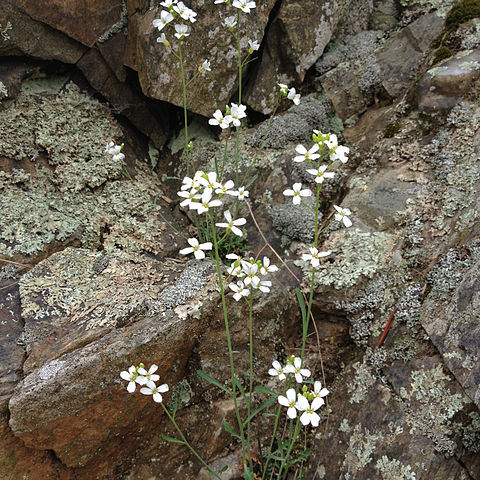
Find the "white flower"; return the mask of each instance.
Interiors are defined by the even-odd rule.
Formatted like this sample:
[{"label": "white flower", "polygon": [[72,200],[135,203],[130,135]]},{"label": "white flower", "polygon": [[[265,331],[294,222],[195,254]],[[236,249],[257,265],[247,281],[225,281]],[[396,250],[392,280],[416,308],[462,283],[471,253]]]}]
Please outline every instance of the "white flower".
[{"label": "white flower", "polygon": [[324,404],[323,399],[317,397],[313,400],[311,404],[308,401],[303,395],[298,395],[298,401],[296,406],[298,410],[303,412],[300,418],[301,423],[305,426],[309,424],[316,428],[319,424],[320,419],[319,415],[314,412]]},{"label": "white flower", "polygon": [[177,192],[177,195],[183,198],[186,198],[180,204],[181,207],[189,206],[193,201],[201,199],[201,195],[199,195],[196,189],[192,189],[190,192],[184,191]]},{"label": "white flower", "polygon": [[351,212],[348,208],[344,208],[334,205],[334,207],[337,212],[334,217],[336,221],[343,221],[343,223],[347,228],[351,226],[352,226],[352,221],[347,217],[352,214],[351,213]]},{"label": "white flower", "polygon": [[194,210],[198,210],[198,214],[201,214],[205,212],[208,212],[211,207],[219,206],[223,203],[217,199],[212,201],[212,193],[210,189],[206,189],[202,194],[200,202],[194,202],[190,203],[190,209]]},{"label": "white flower", "polygon": [[229,286],[230,289],[235,292],[233,296],[236,301],[238,301],[243,297],[249,296],[250,294],[250,289],[246,288],[245,287],[244,282],[240,280],[236,282],[238,283],[237,284],[233,283],[230,283]]},{"label": "white flower", "polygon": [[329,134],[328,136],[329,138],[325,140],[324,139],[324,143],[330,150],[335,148],[338,144],[337,137],[335,134]]},{"label": "white flower", "polygon": [[245,190],[245,187],[241,187],[236,191],[226,192],[230,194],[230,195],[238,197],[239,200],[243,200],[247,197],[249,197],[249,191]]},{"label": "white flower", "polygon": [[122,371],[120,374],[121,378],[129,382],[126,390],[130,393],[134,393],[137,383],[141,385],[146,383],[145,377],[139,377],[136,367],[132,365],[127,371]]},{"label": "white flower", "polygon": [[293,161],[298,163],[302,162],[306,160],[309,161],[319,159],[320,155],[316,153],[319,149],[319,148],[318,144],[314,144],[311,149],[307,151],[305,147],[300,144],[296,146],[296,152],[300,154],[300,155],[294,157]]},{"label": "white flower", "polygon": [[324,388],[323,389],[320,381],[315,381],[314,384],[314,389],[313,393],[314,397],[319,398],[322,400],[321,406],[325,403],[322,397],[326,396],[330,393],[328,389]]},{"label": "white flower", "polygon": [[248,40],[249,48],[249,52],[250,54],[254,52],[252,51],[256,51],[260,48],[260,44],[256,41]]},{"label": "white flower", "polygon": [[165,46],[168,47],[170,46],[170,42],[167,39],[165,33],[162,33],[157,39],[157,43],[161,43]]},{"label": "white flower", "polygon": [[243,104],[238,105],[234,103],[233,102],[230,108],[230,114],[225,117],[229,119],[229,122],[232,122],[234,126],[238,126],[237,127],[241,125],[240,119],[244,118],[247,116],[245,112],[246,110],[246,106],[242,105]]},{"label": "white flower", "polygon": [[253,288],[257,288],[260,282],[260,278],[257,275],[259,267],[257,263],[251,263],[247,261],[242,261],[242,268],[245,275],[244,281],[245,285],[252,285]]},{"label": "white flower", "polygon": [[327,178],[334,178],[335,173],[331,172],[325,172],[328,167],[327,165],[323,165],[316,169],[307,169],[307,172],[315,176],[315,182],[321,184]]},{"label": "white flower", "polygon": [[286,378],[283,368],[279,362],[275,360],[272,364],[273,368],[269,369],[268,373],[272,376],[278,376],[279,381],[280,380],[285,380]]},{"label": "white flower", "polygon": [[266,293],[270,292],[270,288],[272,284],[272,281],[260,280],[260,282],[258,283],[256,288],[260,290],[261,292]]},{"label": "white flower", "polygon": [[166,8],[169,8],[177,3],[177,0],[166,0],[162,2],[159,4]]},{"label": "white flower", "polygon": [[124,159],[125,157],[125,156],[122,152],[115,154],[112,156],[112,160],[116,162]]},{"label": "white flower", "polygon": [[112,154],[112,152],[111,152],[115,146],[113,140],[106,145],[105,150],[106,153]]},{"label": "white flower", "polygon": [[297,417],[297,403],[296,399],[297,395],[294,388],[290,388],[286,393],[286,396],[278,396],[278,402],[283,406],[289,407],[287,411],[287,416],[293,419]]},{"label": "white flower", "polygon": [[309,250],[310,250],[310,254],[303,254],[302,256],[302,260],[311,262],[312,267],[318,267],[319,263],[319,258],[325,257],[331,254],[331,251],[321,252],[319,252],[317,248],[313,247],[310,247]]},{"label": "white flower", "polygon": [[294,373],[297,383],[303,383],[303,377],[309,377],[311,374],[310,370],[301,368],[302,366],[302,362],[300,357],[295,357],[293,361],[293,365],[291,364],[286,365],[284,371],[287,373]]},{"label": "white flower", "polygon": [[147,386],[140,389],[140,393],[141,393],[145,395],[153,395],[153,400],[158,403],[161,403],[163,399],[161,393],[164,393],[170,390],[167,384],[164,384],[157,387],[153,382],[147,385]]},{"label": "white flower", "polygon": [[333,153],[330,154],[330,159],[333,161],[339,159],[342,163],[346,163],[348,160],[347,155],[349,152],[349,148],[345,146],[337,146]]},{"label": "white flower", "polygon": [[229,268],[228,266],[227,273],[230,275],[235,276],[239,278],[243,278],[245,275],[240,264],[236,262],[234,262]]},{"label": "white flower", "polygon": [[222,228],[226,228],[227,230],[231,230],[234,234],[240,237],[243,237],[243,232],[237,227],[243,225],[247,222],[245,218],[240,218],[236,220],[233,220],[231,214],[229,210],[224,211],[224,216],[228,223],[216,223],[215,225]]},{"label": "white flower", "polygon": [[152,381],[150,382],[155,382],[159,380],[159,375],[155,374],[153,374],[157,371],[158,367],[157,365],[153,364],[148,371],[143,367],[139,367],[137,370],[138,373],[142,375],[146,379],[146,383]]},{"label": "white flower", "polygon": [[265,275],[269,272],[273,273],[277,271],[278,271],[278,267],[274,265],[270,265],[270,260],[268,257],[264,256],[262,266],[260,270],[261,275]]},{"label": "white flower", "polygon": [[[235,16],[229,16],[224,19],[224,25],[229,28],[232,29],[237,25],[237,17]],[[216,1],[215,3],[217,3]]]},{"label": "white flower", "polygon": [[230,123],[230,119],[226,117],[224,117],[222,113],[218,108],[214,113],[212,119],[209,119],[209,124],[212,125],[217,125],[224,129],[228,128]]},{"label": "white flower", "polygon": [[182,180],[182,183],[181,190],[190,190],[194,188],[197,188],[199,184],[197,179],[193,179],[187,176]]},{"label": "white flower", "polygon": [[170,12],[163,10],[160,15],[160,19],[154,19],[152,22],[153,26],[159,30],[160,31],[169,23],[174,19],[173,15]]},{"label": "white flower", "polygon": [[211,65],[209,60],[205,60],[199,68],[199,72],[202,74],[208,71],[209,73],[211,70],[210,65]]},{"label": "white flower", "polygon": [[192,246],[182,249],[179,253],[183,255],[189,254],[193,252],[196,259],[205,259],[205,254],[203,250],[212,250],[212,243],[208,242],[200,244],[196,238],[190,238],[186,241]]},{"label": "white flower", "polygon": [[280,91],[283,96],[287,96],[288,94],[288,86],[286,84],[278,83],[279,88],[280,86]]},{"label": "white flower", "polygon": [[300,103],[300,99],[301,95],[295,92],[297,91],[293,87],[288,90],[287,97],[290,101],[291,99],[295,105],[299,105]]},{"label": "white flower", "polygon": [[189,36],[188,29],[188,25],[178,24],[176,25],[175,26],[175,32],[176,30],[175,37],[177,37],[178,39],[182,39],[185,37]]},{"label": "white flower", "polygon": [[225,184],[222,185],[218,188],[215,191],[216,194],[232,194],[232,193],[234,186],[235,186],[233,181],[232,180],[228,180]]},{"label": "white flower", "polygon": [[301,197],[305,197],[313,195],[312,194],[311,190],[307,189],[301,190],[302,188],[302,184],[300,183],[295,183],[292,188],[293,189],[288,189],[283,192],[283,195],[288,196],[293,196],[293,204],[297,205],[301,203]]},{"label": "white flower", "polygon": [[253,1],[247,1],[233,0],[233,7],[240,9],[244,12],[246,13],[250,13],[251,9],[255,8],[256,6],[255,2]]},{"label": "white flower", "polygon": [[198,177],[197,181],[199,185],[203,186],[206,190],[205,191],[209,190],[211,192],[218,188],[221,188],[221,184],[217,181],[217,176],[216,172],[209,172],[208,174],[204,173],[203,175]]}]

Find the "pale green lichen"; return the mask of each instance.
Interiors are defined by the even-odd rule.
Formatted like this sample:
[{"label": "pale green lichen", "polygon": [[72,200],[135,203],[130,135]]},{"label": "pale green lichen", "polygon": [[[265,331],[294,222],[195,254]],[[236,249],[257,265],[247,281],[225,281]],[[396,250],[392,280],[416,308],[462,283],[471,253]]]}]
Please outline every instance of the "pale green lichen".
[{"label": "pale green lichen", "polygon": [[180,408],[189,404],[194,395],[192,388],[187,379],[183,379],[175,384],[172,388],[171,395],[167,405],[170,411],[175,411]]},{"label": "pale green lichen", "polygon": [[[321,263],[316,271],[315,280],[316,285],[330,285],[339,289],[353,286],[361,277],[372,278],[386,263],[388,255],[393,249],[395,241],[393,235],[383,232],[362,232],[357,229],[344,229],[332,234],[322,248],[330,250],[335,253],[335,259],[332,263],[328,262]],[[305,272],[309,274],[310,268],[308,262],[298,261],[294,263],[301,265]]]},{"label": "pale green lichen", "polygon": [[365,400],[367,394],[369,389],[375,382],[375,378],[372,371],[371,367],[365,362],[361,363],[357,361],[353,366],[356,373],[352,381],[348,384],[347,389],[350,396],[349,401],[351,404],[355,403],[359,403]]},{"label": "pale green lichen", "polygon": [[459,65],[460,69],[470,71],[475,70],[479,70],[480,68],[480,62],[472,61],[467,61],[469,62],[464,62]]},{"label": "pale green lichen", "polygon": [[437,66],[439,67],[435,67],[427,71],[427,73],[431,75],[432,77],[441,72],[444,71],[448,70],[448,67],[446,66]]},{"label": "pale green lichen", "polygon": [[359,425],[356,425],[350,437],[347,451],[342,465],[346,474],[355,474],[363,470],[372,460],[372,456],[376,449],[378,443],[382,441],[383,437],[380,433],[372,434],[367,428],[363,428]]},{"label": "pale green lichen", "polygon": [[380,472],[382,480],[416,480],[416,474],[412,470],[410,465],[404,465],[399,461],[395,459],[390,460],[385,454],[382,458],[377,461],[375,468]]},{"label": "pale green lichen", "polygon": [[465,426],[462,426],[462,442],[465,447],[469,453],[475,454],[480,452],[480,414],[477,412],[472,412],[468,415],[471,419],[471,423]]},{"label": "pale green lichen", "polygon": [[0,81],[0,99],[4,98],[8,96],[8,91],[5,85]]},{"label": "pale green lichen", "polygon": [[411,431],[418,429],[432,440],[437,450],[449,456],[453,455],[457,447],[455,441],[451,438],[455,431],[452,419],[454,415],[463,409],[465,405],[471,403],[470,399],[461,393],[453,393],[448,386],[450,379],[440,364],[428,370],[417,370],[412,372],[410,388],[401,387],[400,396],[414,406],[411,411],[413,422]]},{"label": "pale green lichen", "polygon": [[122,9],[119,21],[115,23],[112,27],[100,36],[97,40],[98,43],[102,43],[109,39],[113,35],[123,30],[127,26],[128,22],[128,12],[127,5],[125,0],[122,0]]},{"label": "pale green lichen", "polygon": [[341,423],[339,427],[339,431],[346,433],[348,433],[351,431],[351,427],[350,426],[347,418],[344,418]]},{"label": "pale green lichen", "polygon": [[1,36],[3,41],[6,42],[10,39],[10,35],[7,33],[12,29],[12,25],[10,21],[7,21],[7,22],[4,28],[0,22],[0,36]]}]

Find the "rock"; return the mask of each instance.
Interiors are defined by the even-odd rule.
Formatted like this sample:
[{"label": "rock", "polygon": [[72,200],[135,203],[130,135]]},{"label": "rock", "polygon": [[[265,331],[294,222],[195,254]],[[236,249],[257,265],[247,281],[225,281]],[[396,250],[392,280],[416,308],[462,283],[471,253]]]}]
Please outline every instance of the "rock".
[{"label": "rock", "polygon": [[[49,60],[56,60],[71,64],[79,60],[87,49],[82,45],[61,32],[49,27],[40,21],[35,20],[17,6],[19,2],[11,2],[7,0],[1,3],[0,8],[0,15],[3,34],[0,39],[0,55],[6,56],[11,55],[17,56],[22,55]],[[84,31],[83,22],[78,23]]]},{"label": "rock", "polygon": [[379,69],[379,76],[381,85],[390,97],[395,98],[404,93],[411,83],[432,43],[443,30],[445,19],[438,14],[434,12],[422,16],[409,25],[390,37],[382,48],[376,55],[376,59]]},{"label": "rock", "polygon": [[444,61],[427,71],[420,81],[417,88],[417,94],[418,108],[421,112],[431,114],[438,113],[443,114],[447,113],[467,95],[475,82],[480,76],[480,50],[470,51],[461,52],[453,58]]},{"label": "rock", "polygon": [[290,84],[302,82],[307,71],[320,57],[329,41],[344,9],[344,0],[326,0],[321,3],[310,0],[287,0],[281,4],[280,10],[270,26],[264,42],[265,44],[260,65],[255,73],[254,81],[250,83],[245,94],[245,100],[250,107],[265,114],[272,112],[278,93],[278,82]]},{"label": "rock", "polygon": [[89,83],[109,101],[112,105],[114,110],[124,116],[141,132],[151,139],[158,148],[162,148],[166,142],[167,138],[164,127],[150,111],[148,106],[144,99],[124,82],[119,80],[117,76],[124,77],[126,73],[117,67],[112,70],[103,56],[110,60],[110,64],[115,63],[115,59],[119,54],[119,52],[107,53],[106,46],[100,49],[102,56],[96,48],[90,49],[77,63],[78,68],[83,72]]},{"label": "rock", "polygon": [[[206,59],[210,59],[212,71],[198,77],[189,85],[187,93],[187,104],[190,111],[211,117],[217,107],[223,110],[237,90],[237,77],[238,73],[237,50],[235,38],[222,23],[225,17],[237,14],[238,10],[224,4],[216,5],[210,2],[193,6],[198,15],[197,21],[190,25],[191,33],[182,43],[182,52],[187,80],[197,72],[198,66]],[[156,39],[160,35],[151,22],[160,15],[160,10],[151,10],[135,19],[132,27],[134,35],[129,34],[128,41],[134,44],[127,46],[130,65],[135,64],[143,92],[149,97],[169,102],[181,107],[183,103],[183,92],[178,59],[164,45],[157,43]],[[258,5],[250,14],[240,14],[242,58],[246,55],[248,48],[247,38],[260,42],[274,4],[274,0],[269,0]],[[167,35],[175,50],[178,45],[170,30],[166,30]]]},{"label": "rock", "polygon": [[397,6],[393,0],[384,0],[375,4],[370,20],[370,28],[376,30],[380,30],[387,31],[393,29],[397,23],[397,19],[398,13]]},{"label": "rock", "polygon": [[[459,276],[453,276],[451,271],[443,271],[439,269],[433,271],[431,277],[434,283],[433,289],[422,309],[422,324],[433,343],[442,356],[445,363],[457,380],[462,386],[465,392],[476,404],[480,408],[480,359],[479,328],[477,315],[479,302],[480,262],[471,263],[471,267],[465,271],[465,266],[459,271]],[[443,275],[449,275],[449,280],[454,282],[452,291],[437,291],[435,286],[441,284]],[[456,261],[460,268],[462,263],[458,257],[452,254],[444,260],[444,265]]]},{"label": "rock", "polygon": [[126,33],[122,32],[115,33],[103,42],[98,43],[97,47],[102,56],[105,60],[110,68],[114,73],[119,82],[125,82],[126,78],[126,70],[123,63],[127,39]]},{"label": "rock", "polygon": [[105,0],[91,1],[79,3],[74,0],[40,0],[33,3],[27,0],[15,0],[16,5],[25,12],[28,16],[65,34],[69,37],[87,46],[91,47],[103,34],[104,37],[114,25],[121,20],[123,13],[122,1],[116,0]]}]

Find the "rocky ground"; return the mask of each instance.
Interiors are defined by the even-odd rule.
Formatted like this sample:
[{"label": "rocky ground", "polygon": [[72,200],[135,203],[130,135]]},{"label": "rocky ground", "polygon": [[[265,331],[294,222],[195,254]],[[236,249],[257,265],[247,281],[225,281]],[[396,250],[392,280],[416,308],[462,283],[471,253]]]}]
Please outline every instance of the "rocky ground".
[{"label": "rocky ground", "polygon": [[[165,442],[161,434],[174,435],[172,427],[149,397],[128,394],[118,372],[142,361],[159,365],[162,380],[173,387],[166,401],[179,406],[177,421],[212,466],[231,466],[223,478],[238,478],[238,448],[221,424],[232,417],[233,405],[194,373],[200,367],[227,382],[226,343],[216,273],[209,263],[178,258],[185,241],[176,231],[194,233],[193,225],[177,204],[178,181],[166,177],[183,177],[181,91],[175,62],[159,47],[151,22],[160,9],[146,0],[103,0],[95,2],[6,0],[0,4],[0,219],[0,476],[1,480],[193,479],[209,477],[183,446]],[[250,189],[251,206],[262,231],[306,289],[307,265],[300,259],[312,238],[312,216],[308,209],[285,204],[282,190],[295,181],[310,182],[301,164],[291,164],[297,142],[309,143],[312,129],[335,132],[350,149],[350,161],[322,191],[322,220],[327,223],[335,203],[352,210],[352,229],[331,228],[322,235],[322,247],[334,253],[318,270],[313,310],[317,332],[307,343],[307,362],[319,377],[322,364],[331,395],[319,429],[307,433],[312,449],[304,479],[480,480],[480,225],[478,220],[480,175],[480,4],[474,0],[446,1],[283,0],[259,2],[256,12],[242,26],[246,35],[262,44],[245,77],[245,99],[252,121],[242,133],[242,170],[252,162],[257,179]],[[189,98],[194,167],[208,169],[223,153],[223,145],[207,122],[213,111],[229,102],[237,87],[233,41],[220,25],[227,7],[198,1],[197,41],[191,43],[186,59],[192,70],[207,57],[212,61],[212,74],[195,82]],[[297,350],[301,336],[300,317],[293,290],[298,281],[285,270],[277,274],[273,291],[254,306],[257,381],[274,389],[266,374],[271,362]],[[247,311],[229,297],[233,341],[241,371],[248,361]],[[268,129],[277,80],[294,85],[303,95],[299,106],[283,105]],[[125,142],[126,165],[112,162],[103,150],[108,141]],[[248,236],[251,251],[258,252],[265,243],[249,217]],[[392,325],[381,347],[377,342],[394,310]],[[259,157],[254,154],[265,137],[265,147]]]}]

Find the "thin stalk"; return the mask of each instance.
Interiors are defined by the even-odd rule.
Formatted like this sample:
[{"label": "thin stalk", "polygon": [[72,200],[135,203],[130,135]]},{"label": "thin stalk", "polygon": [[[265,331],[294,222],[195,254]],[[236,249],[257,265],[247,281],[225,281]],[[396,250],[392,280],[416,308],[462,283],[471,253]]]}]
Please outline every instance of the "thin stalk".
[{"label": "thin stalk", "polygon": [[189,144],[188,135],[188,129],[187,106],[187,87],[183,63],[182,50],[181,46],[183,41],[179,40],[178,55],[180,63],[181,74],[182,80],[183,100],[184,120],[185,141],[184,150],[186,158],[186,167],[187,165],[186,173],[189,177],[189,153],[188,142]]},{"label": "thin stalk", "polygon": [[288,473],[288,465],[287,463],[292,450],[296,440],[300,431],[300,422],[298,417],[297,419],[295,429],[293,436],[294,437],[290,437],[291,441],[284,460],[283,461],[280,467],[280,468],[277,479],[281,480],[283,471],[286,465],[287,469],[285,473]]},{"label": "thin stalk", "polygon": [[[237,42],[238,68],[238,105],[240,105],[242,100],[242,64],[240,42],[240,10],[238,10],[237,15],[237,36],[236,34]],[[235,157],[235,184],[237,188],[239,187],[238,183],[239,177],[239,169],[238,171],[239,158],[240,128],[236,126],[236,134]]]},{"label": "thin stalk", "polygon": [[187,440],[173,417],[163,403],[161,403],[161,407],[162,406],[169,419],[173,425],[180,436],[183,442],[189,449],[208,471],[211,474],[217,479],[221,480],[221,477],[213,470],[209,466],[196,451]]},{"label": "thin stalk", "polygon": [[253,382],[253,299],[254,295],[252,290],[250,295],[249,302],[249,367],[250,365],[249,374],[249,393],[247,405],[247,450],[250,467],[253,472],[253,468],[251,456],[250,439],[251,425],[251,421],[250,416],[252,404]]},{"label": "thin stalk", "polygon": [[212,223],[212,232],[215,255],[215,259],[217,272],[221,294],[222,304],[227,342],[231,374],[232,390],[235,412],[239,428],[239,433],[241,438],[244,468],[245,466],[245,440],[242,421],[241,419],[237,401],[236,390],[235,372],[230,332],[227,308],[226,304],[224,287],[221,270],[218,249],[218,243],[215,229],[213,225],[213,218],[211,213],[209,210],[208,215]]}]

